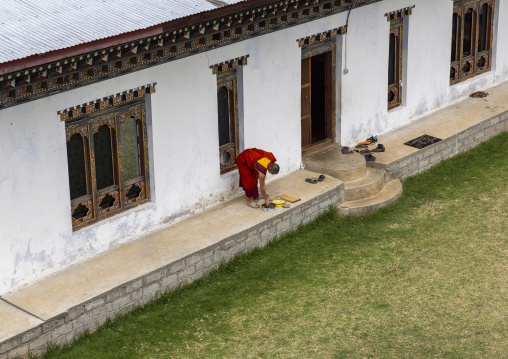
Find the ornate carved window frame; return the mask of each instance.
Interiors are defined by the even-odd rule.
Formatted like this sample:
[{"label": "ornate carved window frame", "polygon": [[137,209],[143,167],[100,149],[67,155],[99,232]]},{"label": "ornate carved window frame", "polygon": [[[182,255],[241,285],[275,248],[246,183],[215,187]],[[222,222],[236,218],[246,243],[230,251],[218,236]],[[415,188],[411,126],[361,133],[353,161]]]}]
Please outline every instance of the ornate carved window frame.
[{"label": "ornate carved window frame", "polygon": [[[390,38],[389,53],[388,76],[388,108],[389,110],[397,107],[401,105],[402,101],[401,80],[402,82],[402,51],[403,29],[403,18],[398,18],[398,19],[390,21]],[[392,79],[389,72],[393,72]]]},{"label": "ornate carved window frame", "polygon": [[[213,74],[217,75],[217,94],[218,116],[219,144],[219,152],[220,174],[224,174],[236,169],[236,158],[239,153],[239,122],[238,99],[238,79],[237,72],[238,66],[246,66],[248,55],[210,66]],[[221,114],[219,110],[221,106],[221,98],[219,95],[222,88],[226,88],[228,99],[229,130],[229,142],[222,144],[220,142],[221,122],[225,119],[221,119]]]},{"label": "ornate carved window frame", "polygon": [[412,14],[412,11],[415,5],[384,14],[390,24],[388,71],[388,82],[387,97],[388,111],[402,105],[402,94],[403,66],[403,55],[402,51],[404,36],[404,18]]},{"label": "ornate carved window frame", "polygon": [[[94,223],[146,202],[150,200],[148,142],[146,119],[146,110],[144,98],[146,93],[153,93],[155,89],[153,84],[138,89],[130,90],[124,94],[137,92],[138,96],[127,101],[121,101],[122,95],[94,101],[98,110],[86,113],[87,108],[90,109],[90,104],[81,105],[74,108],[59,111],[59,115],[66,125],[66,140],[68,144],[73,136],[77,134],[83,138],[84,151],[85,157],[83,161],[86,174],[86,194],[75,198],[71,198],[71,218],[73,230],[77,230]],[[105,125],[110,129],[111,153],[111,159],[113,168],[114,184],[105,188],[97,188],[96,166],[98,153],[96,153],[94,146],[94,139],[100,128]],[[134,118],[135,132],[136,137],[134,145],[137,158],[137,175],[130,178],[124,178],[125,173],[122,140],[121,135],[122,125],[130,117]],[[102,201],[106,198],[110,201],[110,205],[102,207]],[[69,168],[69,184],[72,188],[71,170]],[[112,104],[101,108],[104,103]],[[115,98],[120,100],[113,102]]]},{"label": "ornate carved window frame", "polygon": [[[475,76],[491,70],[492,54],[493,25],[495,0],[455,0],[453,5],[452,28],[451,58],[450,73],[450,86],[463,81]],[[485,28],[485,37],[486,35],[485,49],[479,49],[478,43],[480,28],[480,9],[486,5],[487,9]],[[465,16],[469,11],[472,17],[471,22],[472,27],[470,32],[471,36],[470,42],[472,45],[471,51],[467,54],[464,53],[464,36],[466,31],[465,26],[466,25]]]}]

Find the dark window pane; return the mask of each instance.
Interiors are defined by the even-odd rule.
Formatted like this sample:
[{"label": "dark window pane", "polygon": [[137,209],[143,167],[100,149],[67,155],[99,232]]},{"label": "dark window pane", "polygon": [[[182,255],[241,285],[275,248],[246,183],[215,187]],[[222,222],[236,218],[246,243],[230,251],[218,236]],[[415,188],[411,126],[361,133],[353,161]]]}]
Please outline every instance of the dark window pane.
[{"label": "dark window pane", "polygon": [[95,135],[94,133],[94,149],[96,173],[97,189],[99,190],[115,184],[114,181],[113,153],[112,144],[112,131],[107,125],[103,125]]},{"label": "dark window pane", "polygon": [[100,207],[104,210],[105,210],[113,206],[115,202],[115,198],[113,197],[109,194],[107,194],[101,201],[99,204],[99,208]]},{"label": "dark window pane", "polygon": [[222,85],[218,92],[218,117],[219,139],[219,146],[232,142],[231,123],[232,119],[231,117],[233,104],[232,101],[232,93],[229,89]]},{"label": "dark window pane", "polygon": [[459,33],[458,25],[460,27],[460,23],[458,14],[454,13],[453,16],[452,40],[451,57],[451,61],[458,61],[458,46],[459,44],[457,40]]},{"label": "dark window pane", "polygon": [[389,47],[389,55],[388,76],[388,84],[390,85],[395,83],[396,81],[396,47],[397,49],[396,42],[397,40],[395,35],[394,34],[390,34]]},{"label": "dark window pane", "polygon": [[472,43],[474,27],[473,24],[473,10],[469,9],[466,13],[464,17],[464,23],[463,46],[463,56],[468,56],[472,54],[473,48],[472,49],[473,44]]},{"label": "dark window pane", "polygon": [[136,184],[135,184],[131,186],[131,187],[128,191],[126,195],[126,196],[129,200],[133,200],[140,196],[141,190],[141,188]]},{"label": "dark window pane", "polygon": [[89,208],[88,208],[82,204],[79,204],[79,205],[75,210],[72,215],[72,216],[75,220],[79,220],[87,216],[88,212],[89,212]]},{"label": "dark window pane", "polygon": [[86,158],[87,154],[86,145],[86,139],[79,134],[74,134],[67,143],[68,169],[71,200],[82,196],[88,194],[86,166]]},{"label": "dark window pane", "polygon": [[122,162],[123,176],[123,180],[139,176],[141,174],[140,170],[141,166],[140,157],[141,150],[140,145],[140,123],[133,117],[128,117],[121,126],[120,131],[120,145]]},{"label": "dark window pane", "polygon": [[485,4],[480,8],[479,15],[479,23],[478,46],[478,50],[479,52],[487,50],[488,35],[489,27],[489,8],[487,4]]}]

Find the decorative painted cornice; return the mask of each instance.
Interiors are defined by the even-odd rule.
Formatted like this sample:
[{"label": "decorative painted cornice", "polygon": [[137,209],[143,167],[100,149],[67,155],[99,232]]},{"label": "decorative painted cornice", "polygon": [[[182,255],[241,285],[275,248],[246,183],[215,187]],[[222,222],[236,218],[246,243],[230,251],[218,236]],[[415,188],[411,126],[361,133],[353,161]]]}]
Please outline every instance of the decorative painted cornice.
[{"label": "decorative painted cornice", "polygon": [[230,60],[217,64],[210,66],[210,69],[212,69],[212,74],[216,74],[226,72],[230,70],[235,69],[239,66],[237,65],[246,66],[247,64],[247,59],[250,55],[246,55],[241,57]]},{"label": "decorative painted cornice", "polygon": [[121,105],[128,102],[139,99],[144,98],[146,93],[152,94],[155,93],[155,87],[158,83],[152,83],[106,97],[101,98],[90,102],[65,109],[57,112],[61,121],[75,120],[88,115],[92,115],[97,112],[110,108]]},{"label": "decorative painted cornice", "polygon": [[301,24],[348,10],[355,6],[365,6],[382,0],[281,0],[250,10],[231,14],[217,19],[194,24],[124,44],[107,48],[20,71],[0,76],[0,109],[20,104],[126,74],[213,49],[250,38]]},{"label": "decorative painted cornice", "polygon": [[321,42],[334,38],[338,35],[342,35],[346,34],[347,30],[348,29],[344,26],[327,31],[317,34],[312,35],[307,37],[296,40],[298,42],[298,46],[304,48],[311,45],[315,43]]},{"label": "decorative painted cornice", "polygon": [[415,8],[415,5],[408,7],[402,9],[387,13],[383,16],[386,16],[388,22],[403,18],[404,16],[408,16],[412,14],[412,9]]}]

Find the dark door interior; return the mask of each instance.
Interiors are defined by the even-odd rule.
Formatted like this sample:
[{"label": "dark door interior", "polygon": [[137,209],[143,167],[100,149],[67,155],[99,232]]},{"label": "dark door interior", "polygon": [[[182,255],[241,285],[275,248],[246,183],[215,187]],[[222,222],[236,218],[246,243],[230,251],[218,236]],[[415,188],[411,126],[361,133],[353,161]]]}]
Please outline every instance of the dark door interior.
[{"label": "dark door interior", "polygon": [[302,60],[301,109],[302,147],[308,147],[323,141],[332,137],[331,118],[331,51]]}]

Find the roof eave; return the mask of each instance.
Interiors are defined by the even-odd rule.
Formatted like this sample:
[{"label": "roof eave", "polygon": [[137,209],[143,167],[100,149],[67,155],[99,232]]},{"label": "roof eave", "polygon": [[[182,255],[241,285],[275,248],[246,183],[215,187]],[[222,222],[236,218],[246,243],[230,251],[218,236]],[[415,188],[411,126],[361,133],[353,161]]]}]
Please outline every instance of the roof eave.
[{"label": "roof eave", "polygon": [[235,13],[252,9],[278,2],[273,0],[246,0],[246,1],[191,15],[156,25],[151,27],[130,32],[81,44],[71,47],[34,55],[20,59],[13,60],[5,63],[0,63],[0,75],[2,75],[61,60],[66,58],[104,49],[105,48],[137,40],[179,28],[184,27],[230,15]]}]

